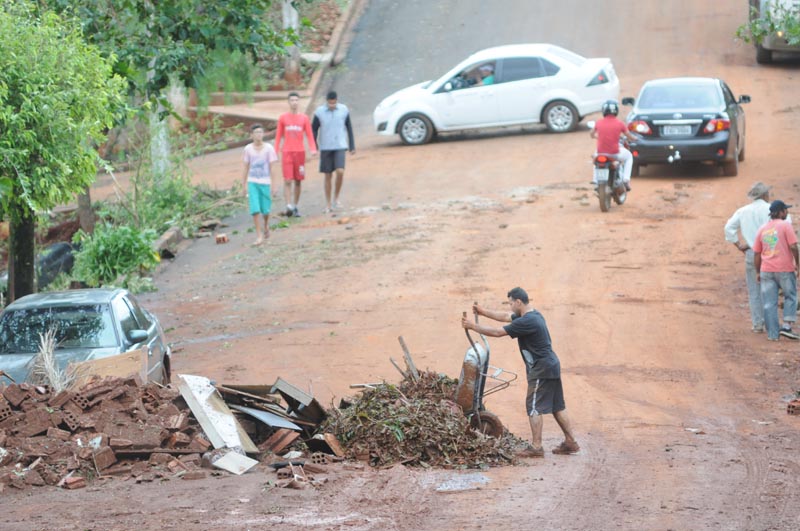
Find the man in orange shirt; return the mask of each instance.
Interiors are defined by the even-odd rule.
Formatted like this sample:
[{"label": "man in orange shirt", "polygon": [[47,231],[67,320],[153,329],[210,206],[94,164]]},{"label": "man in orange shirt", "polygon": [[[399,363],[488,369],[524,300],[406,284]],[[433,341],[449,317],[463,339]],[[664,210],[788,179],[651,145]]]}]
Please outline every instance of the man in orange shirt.
[{"label": "man in orange shirt", "polygon": [[286,203],[285,216],[301,217],[298,208],[301,192],[301,184],[305,176],[305,147],[303,139],[305,133],[312,155],[316,154],[317,150],[309,119],[306,115],[298,112],[299,104],[299,93],[291,92],[288,96],[290,112],[282,114],[279,118],[275,140],[275,148],[281,155],[281,159],[284,182],[284,196]]}]

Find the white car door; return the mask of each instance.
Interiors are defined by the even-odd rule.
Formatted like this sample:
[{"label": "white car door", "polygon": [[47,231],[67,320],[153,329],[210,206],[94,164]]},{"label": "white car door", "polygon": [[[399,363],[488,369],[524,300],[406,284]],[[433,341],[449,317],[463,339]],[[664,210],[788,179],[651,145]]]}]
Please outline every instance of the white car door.
[{"label": "white car door", "polygon": [[496,85],[468,85],[465,76],[460,74],[441,86],[433,95],[433,104],[440,117],[444,128],[475,127],[500,121],[497,108]]},{"label": "white car door", "polygon": [[559,67],[548,61],[539,57],[514,57],[504,59],[500,62],[497,82],[498,98],[498,111],[503,122],[511,123],[539,121],[544,104],[548,101],[549,94],[555,82],[555,75],[558,71]]}]

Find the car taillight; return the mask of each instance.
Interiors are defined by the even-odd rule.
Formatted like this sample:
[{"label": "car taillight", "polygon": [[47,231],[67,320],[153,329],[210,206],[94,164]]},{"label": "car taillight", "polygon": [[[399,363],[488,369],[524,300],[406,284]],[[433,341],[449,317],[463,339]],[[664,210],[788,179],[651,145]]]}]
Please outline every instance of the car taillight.
[{"label": "car taillight", "polygon": [[652,131],[649,125],[644,121],[640,120],[636,120],[628,123],[628,129],[632,132],[643,135],[651,135]]},{"label": "car taillight", "polygon": [[586,86],[593,86],[608,83],[609,81],[609,77],[604,70],[599,71]]},{"label": "car taillight", "polygon": [[703,129],[703,133],[709,134],[730,129],[730,119],[711,119],[706,125]]}]

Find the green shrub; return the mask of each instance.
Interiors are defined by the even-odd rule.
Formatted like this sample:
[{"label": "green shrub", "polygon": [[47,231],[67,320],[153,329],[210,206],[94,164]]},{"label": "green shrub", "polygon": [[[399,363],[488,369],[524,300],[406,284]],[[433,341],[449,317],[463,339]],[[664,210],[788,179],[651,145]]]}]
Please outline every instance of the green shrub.
[{"label": "green shrub", "polygon": [[[72,276],[94,287],[116,282],[120,277],[136,276],[155,267],[160,261],[158,254],[151,248],[156,236],[153,230],[139,230],[129,226],[114,227],[106,224],[97,225],[93,234],[89,235],[80,230],[74,237],[75,242],[80,243],[81,247],[75,258]],[[128,280],[124,278],[123,285]]]}]

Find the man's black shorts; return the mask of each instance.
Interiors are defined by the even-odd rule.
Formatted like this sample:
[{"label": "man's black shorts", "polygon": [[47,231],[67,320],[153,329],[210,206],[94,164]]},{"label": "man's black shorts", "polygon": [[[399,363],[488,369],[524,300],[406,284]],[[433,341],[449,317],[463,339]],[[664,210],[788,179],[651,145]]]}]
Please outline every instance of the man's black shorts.
[{"label": "man's black shorts", "polygon": [[528,384],[526,400],[526,409],[528,416],[547,414],[561,411],[565,409],[565,404],[563,392],[562,383],[560,379],[529,379]]},{"label": "man's black shorts", "polygon": [[320,150],[320,173],[332,173],[337,169],[344,169],[345,165],[345,154],[346,150],[342,149],[343,150]]}]

